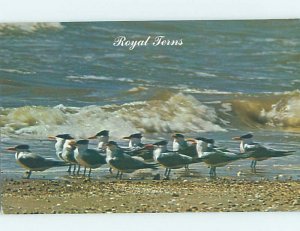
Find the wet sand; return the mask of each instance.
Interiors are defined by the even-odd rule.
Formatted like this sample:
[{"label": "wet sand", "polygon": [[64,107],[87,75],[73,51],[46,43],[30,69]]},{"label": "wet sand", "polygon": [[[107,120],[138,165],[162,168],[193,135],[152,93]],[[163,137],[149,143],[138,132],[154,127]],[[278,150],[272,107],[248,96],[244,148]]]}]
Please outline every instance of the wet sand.
[{"label": "wet sand", "polygon": [[257,181],[253,181],[229,179],[224,178],[211,180],[207,179],[199,181],[175,180],[161,180],[157,181],[151,180],[147,181],[111,180],[103,181],[78,178],[79,179],[61,180],[7,180],[3,181],[2,194],[2,200],[3,212],[7,214],[30,214],[45,213],[49,214],[58,213],[128,213],[189,212],[254,211],[300,211],[300,181],[271,181],[265,180]]}]

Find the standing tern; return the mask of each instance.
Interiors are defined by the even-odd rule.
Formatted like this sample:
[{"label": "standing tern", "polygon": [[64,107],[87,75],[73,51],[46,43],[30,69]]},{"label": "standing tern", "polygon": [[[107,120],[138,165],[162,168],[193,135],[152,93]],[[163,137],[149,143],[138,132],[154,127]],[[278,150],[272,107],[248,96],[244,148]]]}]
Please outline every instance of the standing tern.
[{"label": "standing tern", "polygon": [[[248,158],[250,156],[246,155],[242,155],[236,154],[225,149],[218,148],[214,146],[214,141],[215,140],[206,138],[200,137],[198,137],[194,139],[199,157],[205,163],[210,167],[210,177],[216,177],[216,168],[225,166],[230,163],[237,160],[242,159]],[[189,140],[192,141],[192,139]]]},{"label": "standing tern", "polygon": [[[179,133],[175,133],[177,134],[173,134],[172,139],[173,137],[173,151],[177,151],[181,154],[192,157],[193,158],[197,158],[198,156],[198,154],[196,148],[194,144],[190,145],[188,143],[185,139],[184,135]],[[188,163],[185,167],[186,171],[190,170],[189,169]]]},{"label": "standing tern", "polygon": [[173,143],[173,151],[177,151],[182,154],[183,154],[194,158],[199,156],[198,155],[196,148],[194,144],[190,145],[188,143],[185,139],[184,135],[177,133],[172,136],[174,140]]},{"label": "standing tern", "polygon": [[[92,149],[88,149],[89,140],[79,140],[74,144],[75,143],[71,143],[72,146],[73,144],[77,147],[76,148],[74,152],[74,156],[79,165],[80,165],[86,168],[89,168],[89,172],[88,176],[90,179],[91,170],[97,168],[101,167],[102,165],[106,164],[106,157],[105,155],[101,155],[98,150]],[[84,170],[84,174],[85,176],[85,172]]]},{"label": "standing tern", "polygon": [[107,145],[107,152],[106,150],[107,155],[106,160],[109,165],[113,168],[117,169],[117,170],[122,173],[118,174],[117,173],[117,178],[122,179],[123,173],[131,173],[139,169],[146,169],[148,168],[153,169],[157,169],[157,164],[145,163],[141,158],[133,156],[133,157],[125,153],[123,149],[119,147],[117,143],[113,141],[109,141]]},{"label": "standing tern", "polygon": [[[107,146],[106,146],[109,141],[109,131],[107,130],[103,130],[99,132],[94,136],[87,138],[90,139],[98,139],[99,143],[98,141],[98,146],[97,146],[100,153],[106,154],[106,150]],[[110,166],[109,170],[110,174],[113,174],[112,169]]]},{"label": "standing tern", "polygon": [[135,133],[128,136],[122,138],[128,140],[129,140],[128,148],[132,149],[133,148],[142,147],[145,145],[143,144],[142,143],[142,137],[143,137],[141,133]]},{"label": "standing tern", "polygon": [[29,170],[26,177],[28,179],[30,178],[32,171],[43,171],[52,167],[66,166],[66,163],[62,161],[56,160],[49,158],[45,158],[37,154],[33,153],[28,149],[30,149],[29,145],[23,144],[22,145],[18,145],[14,147],[10,147],[5,150],[10,151],[15,151],[15,158],[18,164],[24,168]]},{"label": "standing tern", "polygon": [[134,133],[129,136],[125,137],[122,138],[124,139],[128,139],[129,141],[128,148],[124,148],[126,154],[133,156],[137,156],[142,158],[147,162],[153,162],[153,149],[149,146],[146,147],[146,144],[143,144],[142,141],[142,137],[143,137],[141,133]]},{"label": "standing tern", "polygon": [[256,165],[257,161],[260,161],[268,159],[274,157],[281,157],[291,155],[291,154],[296,151],[290,150],[277,150],[266,147],[258,143],[254,142],[253,143],[252,137],[253,139],[253,133],[249,133],[238,137],[235,137],[232,139],[240,141],[240,152],[243,153],[249,153],[249,158],[253,160],[252,161],[250,166],[253,172],[256,172]]},{"label": "standing tern", "polygon": [[105,153],[106,149],[106,144],[108,143],[109,139],[109,131],[107,130],[103,130],[97,133],[97,134],[93,136],[88,138],[89,139],[98,139],[99,143],[98,141],[98,146],[97,146],[99,150],[103,153]]},{"label": "standing tern", "polygon": [[193,158],[189,156],[178,153],[180,152],[172,151],[168,151],[167,149],[167,145],[168,141],[163,141],[157,142],[152,145],[155,147],[154,152],[154,159],[160,164],[166,168],[164,175],[168,180],[170,175],[171,169],[178,169],[184,167],[189,164],[198,163],[203,161],[199,158]]},{"label": "standing tern", "polygon": [[[64,161],[70,164],[70,167],[68,171],[70,175],[71,173],[71,167],[73,164],[73,176],[75,173],[76,169],[76,165],[78,164],[74,156],[74,153],[76,141],[74,140],[68,140],[70,139],[66,140],[63,146],[62,157]],[[80,169],[80,165],[79,164],[77,174],[79,174]]]},{"label": "standing tern", "polygon": [[[57,157],[61,160],[64,161],[63,156],[62,158],[63,148],[64,144],[66,140],[68,140],[75,139],[69,134],[58,134],[60,135],[53,136],[49,136],[47,137],[51,140],[56,140],[55,147]],[[69,169],[66,171],[69,172],[71,171],[71,165],[69,165]]]}]

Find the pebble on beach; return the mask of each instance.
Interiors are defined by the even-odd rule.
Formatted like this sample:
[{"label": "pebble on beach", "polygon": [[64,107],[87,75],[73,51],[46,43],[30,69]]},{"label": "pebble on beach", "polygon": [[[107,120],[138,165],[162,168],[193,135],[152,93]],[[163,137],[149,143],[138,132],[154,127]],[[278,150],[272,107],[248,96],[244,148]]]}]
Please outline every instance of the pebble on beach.
[{"label": "pebble on beach", "polygon": [[225,179],[219,179],[212,181],[184,181],[180,180],[162,181],[99,181],[93,180],[87,181],[83,179],[76,179],[66,181],[60,180],[41,180],[37,181],[29,180],[8,180],[3,182],[2,203],[4,213],[11,214],[48,213],[115,213],[190,212],[246,211],[300,211],[300,183],[297,181],[253,181]]}]

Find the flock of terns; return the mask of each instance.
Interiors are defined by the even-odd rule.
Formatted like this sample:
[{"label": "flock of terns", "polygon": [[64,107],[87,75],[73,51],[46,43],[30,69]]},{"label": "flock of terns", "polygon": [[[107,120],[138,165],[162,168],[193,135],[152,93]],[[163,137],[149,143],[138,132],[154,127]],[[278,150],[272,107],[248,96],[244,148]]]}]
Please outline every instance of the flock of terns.
[{"label": "flock of terns", "polygon": [[[86,170],[89,169],[88,177],[90,178],[91,170],[101,167],[103,165],[108,164],[110,168],[109,170],[111,174],[113,169],[117,170],[116,178],[122,179],[123,173],[131,173],[140,169],[156,169],[160,166],[165,167],[164,179],[170,179],[170,174],[172,169],[184,168],[188,172],[190,164],[202,162],[208,165],[210,169],[209,173],[210,177],[216,177],[216,168],[224,166],[231,162],[242,159],[252,159],[251,168],[254,173],[256,170],[256,162],[275,157],[281,157],[289,155],[296,151],[286,150],[277,150],[265,147],[259,143],[253,142],[253,134],[249,133],[232,139],[240,141],[240,152],[236,153],[224,148],[216,147],[213,139],[201,137],[191,138],[187,138],[182,134],[177,133],[172,135],[173,140],[172,151],[167,149],[168,141],[164,140],[149,144],[142,144],[142,133],[136,133],[122,138],[130,141],[127,147],[121,147],[114,141],[109,141],[109,130],[104,130],[87,139],[76,140],[69,134],[61,134],[54,136],[48,138],[56,141],[55,146],[56,153],[58,160],[43,157],[30,151],[29,145],[23,144],[12,147],[6,148],[6,150],[16,152],[15,156],[17,163],[27,170],[25,178],[30,178],[32,171],[43,171],[52,167],[67,166],[69,174],[80,174],[80,167],[84,168],[84,177],[86,174]],[[88,147],[90,139],[98,139],[99,143],[96,149],[92,149]],[[156,174],[153,179],[160,179],[160,175]]]}]

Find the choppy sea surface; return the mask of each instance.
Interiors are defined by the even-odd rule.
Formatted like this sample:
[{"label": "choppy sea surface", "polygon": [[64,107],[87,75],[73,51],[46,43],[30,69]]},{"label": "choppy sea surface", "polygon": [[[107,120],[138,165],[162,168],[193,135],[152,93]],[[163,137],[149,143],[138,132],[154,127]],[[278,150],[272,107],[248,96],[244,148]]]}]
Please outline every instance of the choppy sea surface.
[{"label": "choppy sea surface", "polygon": [[[31,145],[31,150],[44,156],[55,157],[54,143],[47,141],[47,136],[62,133],[69,133],[78,138],[85,138],[105,129],[110,130],[112,139],[125,145],[121,137],[138,131],[144,133],[144,143],[170,138],[173,132],[185,133],[187,137],[204,136],[216,139],[217,145],[237,151],[239,145],[230,138],[249,132],[253,132],[255,140],[273,148],[281,149],[296,150],[295,154],[289,157],[269,159],[258,163],[258,173],[254,175],[249,170],[250,160],[238,161],[217,170],[218,176],[227,176],[251,178],[289,178],[300,179],[300,39],[300,20],[256,20],[254,21],[183,21],[149,22],[109,22],[0,24],[0,91],[1,171],[5,177],[20,177],[23,170],[16,163],[13,155],[4,151],[6,147],[22,143]],[[182,39],[183,46],[141,46],[129,51],[128,47],[112,45],[117,36],[125,36],[131,40],[143,40],[148,37],[163,36],[170,40]],[[32,178],[66,176],[65,170],[54,169],[41,173],[34,173]],[[207,177],[208,169],[203,163],[190,166],[195,176]],[[100,178],[108,174],[106,168],[101,168],[92,175]],[[185,171],[177,170],[177,175],[182,176]],[[92,142],[91,147],[97,144]]]}]

